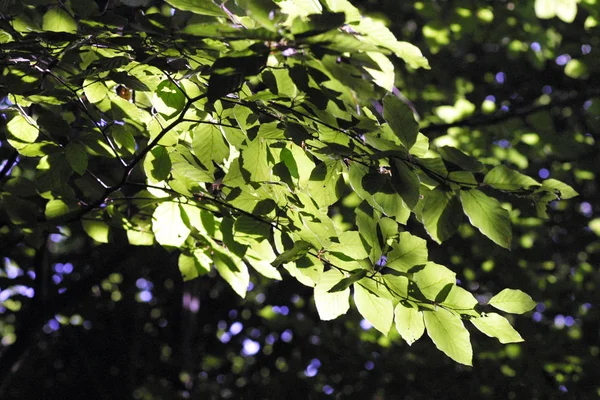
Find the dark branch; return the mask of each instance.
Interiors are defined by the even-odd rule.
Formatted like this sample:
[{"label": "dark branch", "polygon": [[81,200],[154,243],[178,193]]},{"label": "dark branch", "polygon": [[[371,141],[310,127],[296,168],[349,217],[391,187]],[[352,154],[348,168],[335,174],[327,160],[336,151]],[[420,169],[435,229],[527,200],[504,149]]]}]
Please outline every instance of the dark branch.
[{"label": "dark branch", "polygon": [[431,124],[420,129],[422,133],[426,134],[431,138],[442,134],[450,128],[457,127],[471,127],[491,125],[515,118],[522,118],[540,111],[549,110],[555,107],[559,107],[576,106],[588,100],[592,97],[600,95],[600,89],[593,89],[583,93],[579,93],[541,105],[529,105],[524,107],[518,108],[513,111],[487,116],[477,116],[450,123],[442,124]]}]

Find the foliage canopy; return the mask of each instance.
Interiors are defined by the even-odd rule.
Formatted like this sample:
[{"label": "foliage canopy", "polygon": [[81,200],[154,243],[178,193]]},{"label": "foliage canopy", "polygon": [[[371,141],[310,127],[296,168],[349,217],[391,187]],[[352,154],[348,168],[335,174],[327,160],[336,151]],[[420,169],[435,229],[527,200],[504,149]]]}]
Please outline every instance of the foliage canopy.
[{"label": "foliage canopy", "polygon": [[[172,0],[151,7],[129,8],[125,15],[103,11],[95,1],[4,1],[0,37],[3,73],[0,79],[6,122],[2,136],[2,151],[9,155],[1,170],[2,242],[23,244],[20,251],[7,257],[20,265],[46,246],[49,234],[82,230],[98,245],[125,241],[133,246],[161,246],[177,255],[178,268],[186,281],[216,271],[242,299],[254,273],[270,280],[282,280],[288,275],[314,290],[314,301],[321,320],[332,320],[348,312],[352,305],[374,327],[386,336],[394,329],[409,346],[427,333],[437,348],[458,363],[472,366],[473,352],[468,324],[503,344],[524,341],[505,314],[523,314],[537,305],[521,288],[498,288],[493,296],[477,296],[458,280],[452,265],[442,265],[428,255],[428,239],[442,245],[467,225],[501,248],[510,249],[514,242],[512,221],[517,218],[546,219],[550,203],[578,196],[573,187],[553,178],[539,179],[526,175],[498,157],[484,157],[452,140],[433,140],[414,105],[396,87],[401,67],[416,77],[431,66],[416,45],[399,40],[382,21],[366,16],[347,0],[300,1],[241,0],[227,3]],[[473,104],[460,97],[453,106],[437,107],[436,116],[450,126],[473,112]],[[561,7],[534,2],[538,18],[557,18],[572,23],[575,1]],[[566,74],[577,78],[586,74],[585,66],[571,64]],[[427,38],[441,44],[433,25]],[[134,2],[122,0],[125,6],[143,6]]]}]

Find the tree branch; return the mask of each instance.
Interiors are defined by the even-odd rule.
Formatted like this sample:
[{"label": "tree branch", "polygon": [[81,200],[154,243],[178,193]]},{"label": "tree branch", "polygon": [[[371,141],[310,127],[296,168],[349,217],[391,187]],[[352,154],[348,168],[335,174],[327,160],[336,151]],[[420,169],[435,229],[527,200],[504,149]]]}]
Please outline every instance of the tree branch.
[{"label": "tree branch", "polygon": [[584,102],[592,97],[600,96],[600,88],[595,88],[588,91],[571,95],[559,100],[553,101],[547,104],[539,105],[530,105],[518,108],[513,111],[487,116],[478,116],[457,121],[451,123],[439,124],[433,124],[420,128],[420,131],[425,134],[430,138],[441,135],[450,128],[457,127],[471,127],[491,125],[511,119],[516,118],[522,118],[540,111],[549,110],[555,107],[559,107],[574,106]]}]

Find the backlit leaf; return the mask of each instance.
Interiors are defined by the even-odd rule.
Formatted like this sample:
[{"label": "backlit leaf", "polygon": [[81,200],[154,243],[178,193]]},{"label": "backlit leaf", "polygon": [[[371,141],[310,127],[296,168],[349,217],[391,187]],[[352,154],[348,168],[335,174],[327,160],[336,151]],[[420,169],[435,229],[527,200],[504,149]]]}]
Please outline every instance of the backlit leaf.
[{"label": "backlit leaf", "polygon": [[491,298],[488,303],[489,304],[498,309],[510,313],[521,314],[530,311],[536,306],[536,302],[528,295],[520,290],[512,289],[505,289]]},{"label": "backlit leaf", "polygon": [[421,337],[425,330],[423,315],[424,314],[415,307],[410,307],[399,303],[395,308],[394,312],[395,316],[395,325],[397,330],[404,340],[410,345],[411,345]]},{"label": "backlit leaf", "polygon": [[344,278],[343,274],[337,270],[333,269],[323,273],[314,290],[314,298],[319,316],[322,320],[331,320],[336,318],[341,315],[345,314],[349,308],[349,301],[350,289],[348,287],[343,290],[333,293],[329,292],[331,288]]},{"label": "backlit leaf", "polygon": [[472,366],[472,361],[473,353],[470,341],[469,331],[465,328],[461,319],[449,311],[440,308],[436,311],[423,311],[425,325],[428,335],[432,340],[438,349],[457,362],[465,365]]},{"label": "backlit leaf", "polygon": [[182,211],[178,203],[169,201],[160,204],[154,211],[153,216],[152,228],[157,242],[164,246],[168,246],[179,247],[184,243],[191,231],[185,223],[182,217]]},{"label": "backlit leaf", "polygon": [[512,327],[507,319],[496,313],[488,313],[479,318],[474,318],[470,320],[476,328],[488,336],[497,338],[502,344],[520,342],[524,341],[520,334]]},{"label": "backlit leaf", "polygon": [[464,211],[473,226],[477,227],[481,232],[497,244],[510,250],[512,235],[510,220],[508,211],[501,207],[499,201],[486,195],[477,189],[460,191],[460,197]]},{"label": "backlit leaf", "polygon": [[354,284],[354,301],[358,310],[362,316],[378,330],[382,333],[387,336],[393,321],[394,312],[394,308],[391,300],[379,297],[373,294],[359,284]]}]

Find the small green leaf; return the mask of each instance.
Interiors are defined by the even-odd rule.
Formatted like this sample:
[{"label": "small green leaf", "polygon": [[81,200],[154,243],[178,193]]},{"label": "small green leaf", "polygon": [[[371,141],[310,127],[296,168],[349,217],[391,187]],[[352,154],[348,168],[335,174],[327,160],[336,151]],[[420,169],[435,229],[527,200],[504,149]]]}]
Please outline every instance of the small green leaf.
[{"label": "small green leaf", "polygon": [[78,210],[78,204],[74,201],[68,201],[60,199],[52,199],[46,204],[45,215],[48,220],[54,219],[66,216],[75,212]]},{"label": "small green leaf", "polygon": [[308,242],[301,240],[295,242],[292,249],[284,251],[283,253],[276,257],[276,259],[271,263],[273,267],[277,267],[283,264],[297,260],[305,256],[308,252],[313,246]]},{"label": "small green leaf", "polygon": [[85,232],[93,239],[97,242],[102,243],[109,243],[109,237],[110,229],[109,225],[105,222],[97,220],[82,220],[82,225]]},{"label": "small green leaf", "polygon": [[17,115],[10,120],[7,125],[8,131],[11,134],[6,136],[10,144],[17,150],[24,148],[29,144],[35,142],[39,134],[38,128],[33,121],[29,121],[21,115]]},{"label": "small green leaf", "polygon": [[330,289],[344,278],[343,274],[337,270],[332,269],[322,274],[314,290],[314,298],[318,313],[321,320],[331,320],[336,318],[341,315],[345,314],[349,308],[349,299],[350,291],[349,287],[335,293],[331,293]]},{"label": "small green leaf", "polygon": [[211,258],[201,249],[195,249],[191,255],[183,253],[180,254],[178,262],[179,269],[185,281],[187,281],[208,273],[212,264]]},{"label": "small green leaf", "polygon": [[558,191],[557,196],[561,199],[569,199],[578,196],[578,192],[577,192],[570,186],[562,182],[555,179],[547,179],[542,182],[542,188],[549,191],[554,192]]},{"label": "small green leaf", "polygon": [[12,223],[16,225],[29,224],[37,224],[38,207],[34,202],[6,193],[5,195],[4,192],[0,198],[3,208]]},{"label": "small green leaf", "polygon": [[491,298],[488,303],[489,304],[498,309],[509,313],[522,314],[531,310],[536,306],[536,302],[527,294],[519,290],[513,289],[505,289]]},{"label": "small green leaf", "polygon": [[405,162],[394,159],[391,163],[392,174],[391,179],[392,188],[397,192],[408,207],[412,210],[416,205],[419,199],[419,193],[420,181],[416,173],[407,166]]},{"label": "small green leaf", "polygon": [[65,156],[67,161],[76,173],[83,175],[86,171],[88,164],[88,158],[86,148],[82,145],[78,143],[74,142],[70,142],[66,147]]},{"label": "small green leaf", "polygon": [[339,160],[332,160],[327,162],[319,164],[312,172],[307,186],[313,200],[321,207],[327,207],[339,200],[342,194],[341,180],[342,176],[342,168]]},{"label": "small green leaf", "polygon": [[344,291],[350,287],[353,283],[357,282],[363,278],[367,275],[368,271],[364,269],[358,269],[350,272],[350,276],[342,279],[329,289],[327,293],[334,293]]},{"label": "small green leaf", "polygon": [[167,118],[171,118],[181,112],[185,105],[186,99],[182,89],[178,87],[175,83],[170,80],[165,80],[159,84],[156,90],[154,99],[153,100],[153,105],[159,113],[163,114]]},{"label": "small green leaf", "polygon": [[226,16],[225,11],[210,0],[196,1],[198,0],[167,0],[167,3],[178,9],[186,11],[190,11],[197,14],[211,16],[219,17]]},{"label": "small green leaf", "polygon": [[180,247],[185,242],[191,231],[182,218],[182,211],[178,203],[168,201],[160,204],[154,211],[153,216],[152,228],[157,242],[164,246]]},{"label": "small green leaf", "polygon": [[171,160],[168,152],[165,147],[156,145],[146,156],[143,165],[147,174],[157,181],[161,181],[166,180],[171,172]]},{"label": "small green leaf", "polygon": [[482,163],[475,158],[466,154],[459,150],[455,148],[447,146],[443,146],[437,149],[444,160],[448,162],[452,163],[465,170],[475,172],[481,172],[484,167]]},{"label": "small green leaf", "polygon": [[407,232],[401,232],[399,235],[399,243],[392,243],[392,251],[387,256],[386,266],[395,270],[402,272],[406,272],[413,266],[427,263],[428,254],[425,240],[412,235]]},{"label": "small green leaf", "polygon": [[520,342],[524,341],[520,334],[512,327],[507,319],[496,313],[489,313],[479,318],[474,318],[470,320],[476,328],[487,336],[496,338],[503,344]]},{"label": "small green leaf", "polygon": [[436,311],[423,311],[425,325],[428,335],[432,340],[438,349],[457,362],[465,365],[472,366],[472,359],[473,353],[470,341],[470,336],[468,331],[464,326],[462,321],[459,317],[447,310],[441,308]]},{"label": "small green leaf", "polygon": [[415,144],[419,128],[419,124],[415,119],[414,113],[410,107],[396,96],[389,94],[384,97],[383,103],[384,109],[384,118],[388,123],[395,134],[406,148],[409,149]]},{"label": "small green leaf", "polygon": [[397,331],[408,344],[411,345],[421,337],[425,330],[423,315],[424,314],[415,307],[409,307],[399,303],[395,308],[394,315],[395,313],[395,323]]},{"label": "small green leaf", "polygon": [[368,257],[368,253],[358,231],[347,231],[342,233],[339,237],[340,243],[333,243],[327,250],[331,252],[336,252],[341,253],[356,260],[364,259]]},{"label": "small green leaf", "polygon": [[527,189],[540,186],[540,184],[532,178],[501,165],[494,168],[487,173],[484,179],[484,183],[489,185],[497,189],[502,190],[515,191],[521,189]]},{"label": "small green leaf", "polygon": [[434,300],[447,285],[452,285],[456,284],[456,274],[445,266],[431,262],[426,263],[424,268],[414,273],[413,280],[417,285],[422,294],[429,300]]},{"label": "small green leaf", "polygon": [[460,202],[455,193],[446,190],[441,186],[439,186],[425,195],[423,207],[422,216],[424,226],[431,238],[440,243],[448,239],[455,233],[463,219]]},{"label": "small green leaf", "polygon": [[218,164],[223,164],[223,161],[229,158],[229,154],[230,150],[228,145],[225,140],[221,131],[217,126],[209,124],[203,124],[201,123],[194,129],[192,145],[194,152],[202,164],[206,166],[211,166],[213,161]]},{"label": "small green leaf", "polygon": [[268,162],[270,153],[265,139],[257,137],[251,142],[243,153],[243,161],[242,165],[245,170],[250,172],[250,177],[253,182],[259,182],[270,181],[272,178],[272,166],[270,166]]},{"label": "small green leaf", "polygon": [[45,31],[58,32],[77,33],[77,23],[67,12],[62,9],[57,7],[50,8],[44,15],[42,22],[42,29]]},{"label": "small green leaf", "polygon": [[214,265],[218,272],[229,284],[232,288],[241,298],[245,298],[249,283],[249,273],[247,267],[243,262],[224,250],[213,248],[215,252],[213,256]]},{"label": "small green leaf", "polygon": [[449,308],[462,315],[466,314],[471,316],[478,317],[479,313],[473,309],[478,304],[478,300],[473,295],[473,294],[461,287],[452,284],[450,291],[443,300],[440,300],[445,308]]},{"label": "small green leaf", "polygon": [[510,250],[512,235],[510,220],[508,211],[501,207],[499,201],[486,195],[477,189],[461,191],[460,196],[464,211],[473,226],[477,227],[481,232],[497,244]]},{"label": "small green leaf", "polygon": [[362,316],[378,330],[387,336],[392,324],[394,315],[393,301],[376,296],[359,284],[354,284],[354,301],[358,310]]},{"label": "small green leaf", "polygon": [[109,92],[108,89],[103,81],[94,79],[85,79],[83,86],[84,94],[88,101],[95,104],[100,102],[105,99]]}]

